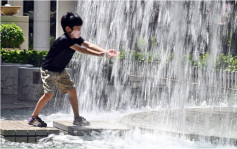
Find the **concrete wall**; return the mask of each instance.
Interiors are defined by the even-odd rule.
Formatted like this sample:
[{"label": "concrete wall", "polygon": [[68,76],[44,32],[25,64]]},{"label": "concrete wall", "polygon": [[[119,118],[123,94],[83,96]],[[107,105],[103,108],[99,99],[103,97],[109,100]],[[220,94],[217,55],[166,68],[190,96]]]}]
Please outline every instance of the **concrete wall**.
[{"label": "concrete wall", "polygon": [[[25,64],[16,64],[4,63],[2,64],[1,65],[1,94],[18,100],[37,100],[42,96],[44,92],[42,83],[41,78],[40,68],[38,67],[33,67],[33,65]],[[71,76],[72,75],[72,71],[71,69],[67,69],[67,70]]]},{"label": "concrete wall", "polygon": [[24,34],[25,40],[22,44],[21,47],[21,49],[25,49],[28,50],[29,38],[29,16],[1,16],[1,23],[4,24],[9,24],[14,23],[21,28]]},{"label": "concrete wall", "polygon": [[18,88],[17,99],[20,100],[38,100],[43,94],[44,93],[42,83],[41,84],[40,68],[36,67],[31,68],[25,67],[19,67],[18,70]]},{"label": "concrete wall", "polygon": [[21,66],[28,67],[33,67],[33,65],[23,64],[18,64],[2,63],[1,66],[1,94],[10,96],[14,98],[18,97],[17,96],[18,90],[18,67],[23,67]]}]

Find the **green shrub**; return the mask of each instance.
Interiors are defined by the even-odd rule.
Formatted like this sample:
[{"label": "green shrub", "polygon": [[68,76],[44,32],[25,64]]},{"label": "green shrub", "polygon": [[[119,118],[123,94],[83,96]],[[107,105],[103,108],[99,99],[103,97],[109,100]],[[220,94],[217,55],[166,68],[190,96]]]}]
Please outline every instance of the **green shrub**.
[{"label": "green shrub", "polygon": [[31,64],[35,67],[40,67],[41,65],[42,60],[45,58],[48,52],[49,51],[38,51],[32,50],[28,51],[24,50],[9,50],[1,49],[2,62],[9,63],[18,63],[27,64]]},{"label": "green shrub", "polygon": [[13,24],[1,24],[0,33],[1,31],[1,47],[4,48],[20,48],[20,46],[25,40],[24,35],[22,29],[18,26],[16,24],[12,23]]},{"label": "green shrub", "polygon": [[216,68],[218,69],[225,68],[226,70],[233,71],[237,71],[237,56],[235,56],[235,57],[230,54],[230,55],[219,54],[221,55],[217,57],[216,64]]}]

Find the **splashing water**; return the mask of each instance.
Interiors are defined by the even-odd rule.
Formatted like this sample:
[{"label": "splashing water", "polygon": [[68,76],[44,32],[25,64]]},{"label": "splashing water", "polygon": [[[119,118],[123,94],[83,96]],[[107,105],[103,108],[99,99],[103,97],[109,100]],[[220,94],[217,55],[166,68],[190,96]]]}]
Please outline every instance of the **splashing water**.
[{"label": "splashing water", "polygon": [[[91,135],[79,136],[74,136],[62,134],[56,135],[49,135],[48,137],[40,139],[38,143],[23,143],[6,141],[5,139],[1,139],[1,148],[18,148],[30,148],[39,149],[37,148],[54,149],[52,148],[65,149],[71,148],[73,149],[77,148],[90,149],[94,148],[99,149],[145,149],[143,148],[152,149],[191,149],[200,149],[204,148],[213,149],[233,149],[237,147],[231,145],[213,144],[205,141],[205,139],[198,141],[192,141],[188,140],[184,137],[175,137],[165,134],[156,134],[144,132],[138,129],[134,129],[125,133],[122,133],[118,131],[104,131],[100,133],[94,131]],[[83,113],[88,119],[97,120],[109,120],[116,121],[120,118],[129,113],[138,112],[138,111],[133,110],[125,112],[112,111],[109,113],[98,113],[94,112],[89,114]],[[21,117],[27,117],[29,110],[18,110],[18,112],[10,111],[4,112],[1,120],[6,119],[25,120]],[[72,113],[66,114],[61,112],[54,114],[48,115],[46,116],[42,115],[42,119],[43,119],[52,127],[52,119],[58,119],[65,120],[70,119]],[[11,119],[8,115],[12,115]]]}]

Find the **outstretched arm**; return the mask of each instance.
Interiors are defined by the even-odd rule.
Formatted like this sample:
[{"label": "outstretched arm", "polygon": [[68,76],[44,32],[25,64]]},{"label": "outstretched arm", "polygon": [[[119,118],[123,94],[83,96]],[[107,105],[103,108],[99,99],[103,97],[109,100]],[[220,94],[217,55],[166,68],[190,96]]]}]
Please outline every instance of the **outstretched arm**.
[{"label": "outstretched arm", "polygon": [[82,53],[87,54],[98,56],[103,56],[105,52],[101,52],[95,51],[85,47],[79,46],[78,44],[74,44],[74,45],[70,47],[72,49],[78,51]]},{"label": "outstretched arm", "polygon": [[108,52],[108,51],[96,45],[90,43],[86,41],[85,40],[82,44],[83,46],[90,49],[94,51],[101,52],[106,53],[104,52]]},{"label": "outstretched arm", "polygon": [[82,53],[87,54],[98,56],[102,56],[106,55],[106,57],[110,58],[118,56],[120,54],[118,51],[117,53],[115,49],[106,50],[96,45],[90,43],[86,41],[85,40],[82,44],[84,47],[77,45],[79,44],[74,44],[74,45],[69,48],[71,48]]}]

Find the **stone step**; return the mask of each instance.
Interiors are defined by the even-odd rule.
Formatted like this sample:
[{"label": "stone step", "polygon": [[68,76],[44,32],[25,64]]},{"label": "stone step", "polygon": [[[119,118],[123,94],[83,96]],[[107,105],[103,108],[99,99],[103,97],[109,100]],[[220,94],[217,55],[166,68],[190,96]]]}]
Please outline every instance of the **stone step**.
[{"label": "stone step", "polygon": [[59,134],[59,130],[55,128],[51,127],[43,127],[43,128],[31,126],[32,125],[28,125],[27,121],[18,121],[2,120],[1,123],[1,133],[0,135],[7,140],[15,142],[24,142],[31,143],[36,142],[40,139],[46,137],[51,134]]},{"label": "stone step", "polygon": [[89,134],[93,131],[102,132],[100,131],[106,130],[110,130],[125,131],[130,130],[130,128],[119,123],[115,123],[106,121],[90,121],[89,120],[90,124],[89,126],[79,126],[73,125],[73,121],[71,120],[55,120],[57,121],[53,121],[53,126],[71,135],[79,136],[87,134]]}]

